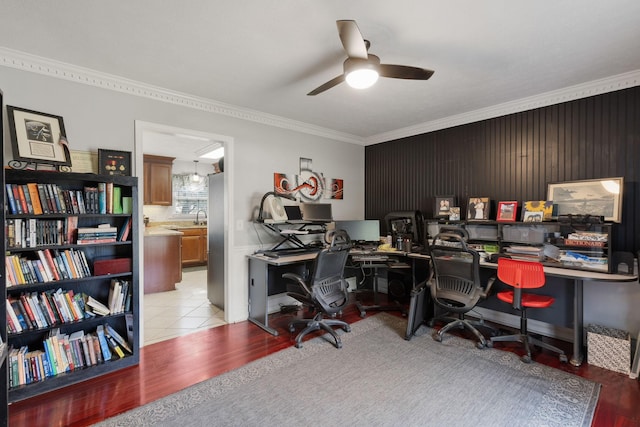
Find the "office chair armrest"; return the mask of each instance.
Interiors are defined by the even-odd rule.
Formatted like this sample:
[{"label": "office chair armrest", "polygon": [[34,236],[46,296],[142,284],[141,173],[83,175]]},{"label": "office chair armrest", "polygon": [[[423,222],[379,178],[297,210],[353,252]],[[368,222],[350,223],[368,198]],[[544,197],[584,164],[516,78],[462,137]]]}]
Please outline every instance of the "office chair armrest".
[{"label": "office chair armrest", "polygon": [[485,298],[490,295],[491,290],[493,286],[493,285],[497,278],[496,276],[492,276],[488,281],[486,286],[482,294],[482,297]]},{"label": "office chair armrest", "polygon": [[288,279],[293,281],[300,285],[309,295],[311,295],[311,291],[301,276],[294,273],[285,273],[281,276],[285,279]]}]

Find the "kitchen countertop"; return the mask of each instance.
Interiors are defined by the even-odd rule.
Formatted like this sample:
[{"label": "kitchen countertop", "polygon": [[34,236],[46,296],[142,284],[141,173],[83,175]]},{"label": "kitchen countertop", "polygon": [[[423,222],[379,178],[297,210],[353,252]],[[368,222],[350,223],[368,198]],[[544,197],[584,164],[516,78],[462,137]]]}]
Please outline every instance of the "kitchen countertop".
[{"label": "kitchen countertop", "polygon": [[144,234],[145,237],[164,236],[181,235],[183,234],[179,231],[161,226],[151,226],[149,227],[145,227]]}]

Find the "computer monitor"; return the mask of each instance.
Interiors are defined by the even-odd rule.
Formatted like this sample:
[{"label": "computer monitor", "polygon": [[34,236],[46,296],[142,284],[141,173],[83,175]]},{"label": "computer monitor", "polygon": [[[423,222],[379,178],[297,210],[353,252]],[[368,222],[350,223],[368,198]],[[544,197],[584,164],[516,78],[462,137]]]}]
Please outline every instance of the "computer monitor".
[{"label": "computer monitor", "polygon": [[388,213],[385,217],[386,232],[394,235],[395,238],[398,235],[411,236],[414,245],[423,245],[425,237],[424,228],[424,218],[420,210],[414,211],[400,211]]},{"label": "computer monitor", "polygon": [[380,239],[380,224],[379,220],[350,220],[346,221],[335,221],[335,230],[341,229],[346,231],[353,242],[360,243],[373,242],[378,243]]}]

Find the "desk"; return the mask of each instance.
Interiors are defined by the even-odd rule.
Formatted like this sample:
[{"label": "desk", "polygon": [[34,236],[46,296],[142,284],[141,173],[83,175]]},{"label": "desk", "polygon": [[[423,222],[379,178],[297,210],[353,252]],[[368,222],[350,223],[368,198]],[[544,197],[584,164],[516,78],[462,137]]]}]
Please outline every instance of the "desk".
[{"label": "desk", "polygon": [[268,323],[268,296],[286,292],[286,281],[282,278],[282,274],[286,272],[293,272],[297,274],[304,275],[305,271],[317,256],[317,252],[311,252],[272,258],[263,255],[256,254],[248,256],[249,268],[249,302],[248,306],[249,316],[248,320],[255,324],[274,336],[278,336],[278,331],[270,327]]},{"label": "desk", "polygon": [[[584,337],[583,314],[583,284],[585,280],[590,281],[617,282],[634,282],[638,280],[638,276],[634,275],[613,274],[556,267],[544,266],[544,271],[547,276],[567,279],[573,281],[574,290],[573,313],[573,354],[569,362],[574,366],[580,366],[584,360]],[[481,268],[493,269],[497,269],[497,263],[480,262]],[[418,259],[429,259],[429,255],[417,254],[410,254],[407,256]]]},{"label": "desk", "polygon": [[[303,276],[309,269],[318,252],[306,252],[293,255],[285,255],[273,258],[265,255],[257,254],[248,256],[249,270],[249,302],[248,306],[249,316],[248,320],[274,336],[278,336],[278,331],[268,325],[268,297],[274,295],[286,292],[286,280],[282,279],[282,274],[286,272],[292,272]],[[407,253],[397,252],[390,252],[385,254],[403,256]],[[364,255],[362,251],[353,250],[354,255]],[[400,309],[399,306],[393,306],[392,309]],[[375,307],[365,307],[373,309]]]}]

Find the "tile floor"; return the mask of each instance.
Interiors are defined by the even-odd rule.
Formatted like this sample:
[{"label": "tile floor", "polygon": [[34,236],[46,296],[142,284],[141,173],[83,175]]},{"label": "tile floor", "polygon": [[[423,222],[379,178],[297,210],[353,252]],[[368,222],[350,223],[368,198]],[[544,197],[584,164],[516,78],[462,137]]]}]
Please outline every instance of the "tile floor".
[{"label": "tile floor", "polygon": [[207,273],[206,267],[183,268],[183,282],[177,283],[175,291],[162,292],[144,295],[142,304],[144,305],[144,345],[150,344],[225,324],[223,311],[208,302],[206,289]]}]

